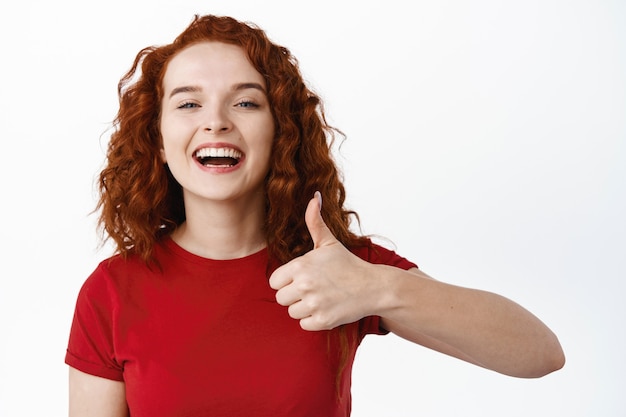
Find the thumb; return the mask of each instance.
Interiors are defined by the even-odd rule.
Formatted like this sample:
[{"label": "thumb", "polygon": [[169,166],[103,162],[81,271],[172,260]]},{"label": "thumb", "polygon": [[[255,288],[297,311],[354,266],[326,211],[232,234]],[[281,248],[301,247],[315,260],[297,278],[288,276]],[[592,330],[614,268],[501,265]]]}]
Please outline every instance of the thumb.
[{"label": "thumb", "polygon": [[313,240],[314,245],[314,249],[337,242],[335,237],[325,223],[321,214],[322,198],[320,192],[316,190],[314,197],[309,201],[305,215],[305,221],[310,234]]}]

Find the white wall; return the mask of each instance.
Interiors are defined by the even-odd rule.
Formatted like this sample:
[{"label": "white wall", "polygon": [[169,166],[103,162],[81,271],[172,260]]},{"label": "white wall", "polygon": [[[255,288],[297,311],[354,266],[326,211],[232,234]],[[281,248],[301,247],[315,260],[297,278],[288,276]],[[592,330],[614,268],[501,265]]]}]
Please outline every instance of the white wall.
[{"label": "white wall", "polygon": [[2,243],[0,270],[0,416],[66,415],[66,370],[63,359],[76,294],[83,281],[107,251],[98,251],[93,217],[88,215],[94,204],[93,180],[103,160],[106,137],[99,138],[116,112],[116,83],[141,47],[171,41],[189,22],[193,13],[227,14],[260,24],[276,42],[287,45],[300,60],[304,74],[326,101],[329,120],[349,136],[338,159],[345,171],[350,206],[361,214],[363,230],[392,239],[399,253],[413,260],[434,277],[452,283],[495,291],[518,301],[542,318],[560,337],[568,359],[565,369],[539,380],[520,380],[499,375],[426,350],[392,336],[367,338],[359,354],[354,375],[354,416],[625,416],[623,393],[626,371],[623,291],[626,268],[626,6],[621,1],[491,1],[343,2],[237,1],[171,2],[159,0],[83,2],[45,1],[4,2],[0,8],[1,75],[0,172]]}]

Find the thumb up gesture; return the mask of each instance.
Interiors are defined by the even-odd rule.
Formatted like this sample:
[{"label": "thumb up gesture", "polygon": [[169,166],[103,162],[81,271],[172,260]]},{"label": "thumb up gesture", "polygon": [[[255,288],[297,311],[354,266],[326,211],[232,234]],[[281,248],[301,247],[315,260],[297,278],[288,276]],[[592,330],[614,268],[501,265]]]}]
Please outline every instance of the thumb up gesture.
[{"label": "thumb up gesture", "polygon": [[345,248],[335,237],[325,223],[321,215],[322,198],[318,191],[310,201],[305,212],[305,221],[315,247],[309,252],[279,267],[270,278],[270,286],[277,291],[276,299],[279,304],[288,307],[288,312],[291,317],[300,321],[301,328],[312,331],[331,329],[340,325],[357,321],[363,317],[373,314],[378,289],[373,285],[377,280],[371,275],[375,266],[360,259]]}]

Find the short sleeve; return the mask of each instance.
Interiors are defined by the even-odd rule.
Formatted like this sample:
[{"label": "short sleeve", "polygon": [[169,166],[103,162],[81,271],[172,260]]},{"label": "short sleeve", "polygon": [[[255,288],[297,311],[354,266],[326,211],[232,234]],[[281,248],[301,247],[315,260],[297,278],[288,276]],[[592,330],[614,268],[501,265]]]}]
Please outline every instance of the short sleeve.
[{"label": "short sleeve", "polygon": [[[371,246],[357,249],[353,251],[359,257],[371,263],[380,264],[397,267],[406,270],[413,268],[418,268],[416,264],[399,255],[394,251],[385,248],[379,245],[373,244]],[[368,334],[386,335],[389,331],[381,327],[381,318],[378,316],[369,316],[359,320],[359,332],[361,338]]]},{"label": "short sleeve", "polygon": [[123,367],[116,361],[114,343],[114,319],[116,311],[116,298],[107,277],[106,269],[102,263],[98,268],[90,275],[83,285],[78,295],[65,358],[65,363],[72,367],[89,374],[118,381],[123,381]]},{"label": "short sleeve", "polygon": [[387,249],[379,245],[373,244],[371,247],[363,249],[365,253],[365,257],[362,258],[374,264],[382,264],[396,267],[407,270],[413,268],[417,268],[416,264],[397,254],[395,251]]}]

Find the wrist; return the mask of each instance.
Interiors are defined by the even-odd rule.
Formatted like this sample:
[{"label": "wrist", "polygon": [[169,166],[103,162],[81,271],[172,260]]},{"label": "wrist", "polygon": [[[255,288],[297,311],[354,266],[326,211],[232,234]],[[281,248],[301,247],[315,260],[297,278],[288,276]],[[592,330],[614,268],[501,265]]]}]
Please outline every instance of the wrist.
[{"label": "wrist", "polygon": [[386,265],[374,264],[372,270],[372,277],[371,282],[373,282],[371,292],[372,298],[370,303],[372,311],[371,315],[375,315],[383,317],[393,317],[402,307],[402,295],[405,290],[403,290],[403,282],[406,278],[407,271],[396,267]]}]

